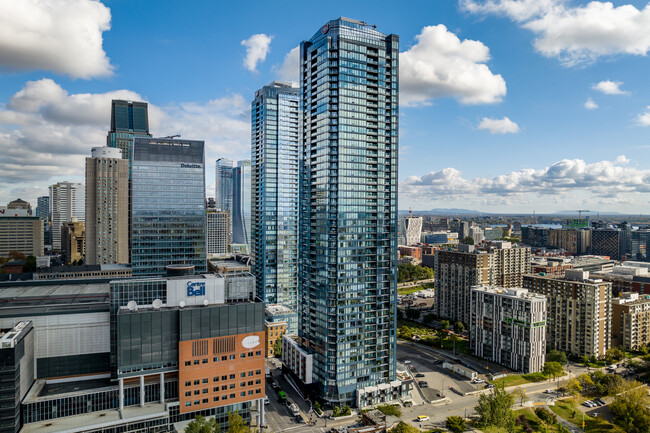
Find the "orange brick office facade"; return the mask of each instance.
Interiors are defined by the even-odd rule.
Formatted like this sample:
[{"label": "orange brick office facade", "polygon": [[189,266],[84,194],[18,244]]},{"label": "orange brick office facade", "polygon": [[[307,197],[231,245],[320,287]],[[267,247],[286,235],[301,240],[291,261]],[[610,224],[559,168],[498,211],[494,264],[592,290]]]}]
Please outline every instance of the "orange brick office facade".
[{"label": "orange brick office facade", "polygon": [[213,338],[183,341],[179,341],[179,400],[181,413],[189,412],[263,398],[265,383],[264,379],[265,357],[265,332],[257,332]]}]

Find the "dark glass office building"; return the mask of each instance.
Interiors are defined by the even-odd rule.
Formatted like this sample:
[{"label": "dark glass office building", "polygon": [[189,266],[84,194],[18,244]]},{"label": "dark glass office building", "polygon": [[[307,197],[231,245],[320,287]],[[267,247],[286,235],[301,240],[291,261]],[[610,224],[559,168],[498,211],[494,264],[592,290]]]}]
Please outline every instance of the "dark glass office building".
[{"label": "dark glass office building", "polygon": [[131,162],[132,170],[131,240],[132,254],[132,267],[134,276],[156,276],[165,274],[165,266],[173,264],[185,264],[194,265],[197,272],[206,271],[206,238],[204,142],[191,140],[147,138],[135,137],[134,142],[134,149]]},{"label": "dark glass office building", "polygon": [[299,116],[299,89],[288,83],[274,82],[257,91],[251,106],[251,136],[252,218],[251,229],[252,237],[251,252],[254,258],[253,272],[256,278],[257,295],[268,304],[280,304],[291,309],[295,313],[288,319],[287,330],[289,334],[297,334],[297,294],[298,242]]},{"label": "dark glass office building", "polygon": [[112,147],[122,149],[122,158],[130,161],[133,141],[133,137],[150,137],[148,118],[148,104],[145,102],[137,102],[122,100],[112,100],[111,107],[111,123],[110,130],[107,137],[107,147]]},{"label": "dark glass office building", "polygon": [[232,173],[232,192],[233,190],[231,217],[232,225],[232,244],[243,244],[250,247],[251,219],[251,160],[238,161],[237,167],[233,168]]},{"label": "dark glass office building", "polygon": [[345,18],[330,21],[318,30],[310,40],[301,43],[300,58],[301,68],[302,150],[300,171],[299,314],[299,340],[313,352],[313,381],[327,401],[352,403],[357,390],[394,381],[396,376],[396,309],[398,116],[398,81],[399,39],[397,35],[384,35],[367,23]]}]

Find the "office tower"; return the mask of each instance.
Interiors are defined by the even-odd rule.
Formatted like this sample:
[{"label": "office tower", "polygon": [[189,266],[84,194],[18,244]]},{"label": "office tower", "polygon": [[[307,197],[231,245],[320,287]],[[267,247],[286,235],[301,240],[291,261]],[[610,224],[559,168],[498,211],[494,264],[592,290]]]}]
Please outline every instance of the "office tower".
[{"label": "office tower", "polygon": [[293,313],[287,332],[297,334],[298,213],[299,209],[298,193],[299,167],[299,90],[290,84],[276,81],[258,90],[252,103],[251,160],[252,205],[251,228],[251,252],[254,259],[253,273],[256,278],[257,295],[267,304],[279,304],[290,309]]},{"label": "office tower", "polygon": [[639,229],[631,232],[631,254],[632,260],[643,261],[650,261],[650,252],[648,248],[650,245],[650,230],[646,229],[645,230]]},{"label": "office tower", "polygon": [[522,229],[522,243],[529,246],[536,247],[544,247],[548,246],[548,241],[550,230],[549,228],[528,226],[524,226]]},{"label": "office tower", "polygon": [[589,271],[566,270],[564,278],[551,277],[542,275],[525,275],[523,279],[523,287],[530,291],[547,296],[547,348],[566,352],[581,356],[594,356],[598,358],[605,356],[606,351],[611,347],[611,338],[612,284],[601,280],[595,280],[589,279]]},{"label": "office tower", "polygon": [[471,226],[473,227],[470,227],[470,231],[469,236],[473,238],[474,244],[478,244],[482,242],[484,239],[484,234],[483,230],[479,227],[475,226]]},{"label": "office tower", "polygon": [[591,231],[591,253],[594,255],[600,255],[607,256],[615,260],[620,260],[625,255],[627,242],[626,233],[620,229],[596,229]]},{"label": "office tower", "polygon": [[233,192],[233,161],[225,158],[221,158],[216,161],[215,168],[216,168],[215,189],[215,201],[216,209],[225,212],[230,212],[232,208]]},{"label": "office tower", "polygon": [[497,241],[478,249],[471,245],[460,244],[458,251],[449,251],[441,250],[436,252],[434,262],[435,284],[435,301],[434,306],[436,315],[454,321],[460,321],[467,324],[470,320],[471,292],[471,287],[481,285],[498,286],[504,288],[514,288],[521,287],[523,275],[530,272],[531,253],[530,248],[514,247],[508,242]]},{"label": "office tower", "polygon": [[404,218],[405,229],[406,245],[415,245],[421,242],[422,225],[423,221],[422,217],[412,217],[412,211],[409,217]]},{"label": "office tower", "polygon": [[129,161],[129,173],[133,141],[134,137],[152,137],[149,132],[148,113],[148,104],[145,102],[135,102],[123,100],[112,100],[111,105],[111,125],[107,137],[107,147],[117,148],[122,150],[122,158]]},{"label": "office tower", "polygon": [[122,159],[122,149],[104,147],[92,148],[91,157],[86,158],[86,207],[85,211],[86,233],[86,255],[85,264],[91,265],[100,264],[106,264],[129,263],[128,238],[128,194],[129,190],[128,161]]},{"label": "office tower", "polygon": [[206,268],[206,234],[204,148],[204,141],[157,138],[145,138],[135,137],[132,161],[132,188],[131,220],[132,266],[134,276],[155,276],[164,274],[166,265],[179,264],[195,265],[197,272],[204,272]]},{"label": "office tower", "polygon": [[621,347],[627,351],[636,351],[650,344],[650,295],[645,295],[641,296],[637,293],[631,292],[622,292],[618,298],[614,298],[612,302],[612,347]]},{"label": "office tower", "polygon": [[0,215],[0,257],[8,257],[10,251],[17,251],[26,255],[41,256],[44,252],[44,222],[38,217],[26,216]]},{"label": "office tower", "polygon": [[50,196],[42,196],[37,198],[37,207],[36,216],[42,219],[45,223],[49,223],[50,219]]},{"label": "office tower", "polygon": [[396,380],[396,324],[395,320],[397,239],[398,82],[399,43],[397,35],[384,35],[365,22],[344,18],[328,21],[309,41],[303,41],[300,48],[302,129],[300,180],[301,207],[299,245],[299,334],[302,344],[314,352],[313,375],[318,390],[325,399],[333,403],[352,402],[357,391],[362,396],[365,388]]},{"label": "office tower", "polygon": [[229,246],[230,220],[230,214],[226,212],[217,211],[213,209],[208,209],[206,214],[207,218],[206,232],[207,244],[207,257],[222,256],[228,254]]},{"label": "office tower", "polygon": [[32,216],[32,211],[30,203],[19,198],[17,199],[12,201],[8,203],[7,208],[9,210],[17,210],[21,209],[26,211],[28,216]]},{"label": "office tower", "polygon": [[458,236],[460,241],[462,242],[465,237],[470,236],[470,229],[472,226],[472,222],[470,221],[460,221],[459,224]]},{"label": "office tower", "polygon": [[573,254],[580,255],[587,254],[591,251],[592,230],[586,229],[550,229],[547,238],[547,247],[553,248],[562,249]]},{"label": "office tower", "polygon": [[470,348],[475,356],[500,364],[510,369],[527,373],[541,372],[546,356],[546,324],[547,308],[545,296],[533,293],[521,288],[502,289],[497,287],[475,286],[471,291]]},{"label": "office tower", "polygon": [[60,182],[49,187],[51,211],[52,223],[52,246],[53,250],[61,250],[61,228],[63,224],[70,221],[74,218],[81,222],[85,222],[85,190],[84,185],[78,183],[66,182]]},{"label": "office tower", "polygon": [[232,226],[232,243],[246,245],[247,251],[250,244],[251,220],[251,160],[245,160],[239,161],[237,167],[233,168],[232,173],[232,189],[233,193],[232,200],[231,218]]},{"label": "office tower", "polygon": [[[503,231],[501,227],[490,227],[483,229],[483,239],[487,241],[492,240],[497,240],[502,238],[503,236]],[[523,231],[523,226],[522,229]]]},{"label": "office tower", "polygon": [[85,223],[80,221],[73,217],[72,220],[63,224],[61,228],[61,250],[64,262],[67,263],[77,262],[84,259],[85,251]]}]

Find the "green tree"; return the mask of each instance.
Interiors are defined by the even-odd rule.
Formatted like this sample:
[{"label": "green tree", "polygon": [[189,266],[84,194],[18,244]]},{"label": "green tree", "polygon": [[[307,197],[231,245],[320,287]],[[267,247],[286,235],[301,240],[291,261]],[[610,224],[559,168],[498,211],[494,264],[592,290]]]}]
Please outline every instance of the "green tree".
[{"label": "green tree", "polygon": [[376,407],[376,409],[382,412],[383,414],[388,415],[394,416],[400,418],[402,414],[400,407],[398,405],[384,404]]},{"label": "green tree", "polygon": [[623,351],[619,348],[615,347],[611,347],[613,348],[608,349],[605,355],[605,360],[607,364],[613,364],[618,362],[623,359],[624,359],[625,355]]},{"label": "green tree", "polygon": [[24,272],[32,272],[36,271],[36,257],[32,255],[28,256],[27,255],[26,264],[24,268]]},{"label": "green tree", "polygon": [[243,419],[238,413],[238,411],[230,412],[229,410],[228,415],[228,433],[252,433],[251,428],[245,423]]},{"label": "green tree", "polygon": [[495,426],[498,430],[502,428],[509,432],[515,426],[515,420],[513,412],[511,408],[514,402],[514,397],[506,391],[502,383],[493,388],[491,393],[487,394],[482,394],[479,398],[478,404],[475,408],[481,419],[480,423],[487,426],[491,425]]},{"label": "green tree", "polygon": [[402,309],[398,308],[397,309],[397,319],[403,319],[404,317],[404,313]]},{"label": "green tree", "polygon": [[567,357],[566,353],[561,351],[555,350],[550,350],[546,355],[546,361],[549,362],[557,362],[563,365],[567,364]]},{"label": "green tree", "polygon": [[557,419],[555,415],[545,408],[537,407],[539,408],[536,408],[534,412],[535,412],[536,416],[549,425],[554,425],[557,423]]},{"label": "green tree", "polygon": [[563,374],[563,368],[561,364],[557,362],[546,362],[544,365],[542,372],[545,376],[549,376],[553,379]]},{"label": "green tree", "polygon": [[273,351],[275,357],[281,357],[282,355],[282,336],[280,336],[275,342],[274,344]]},{"label": "green tree", "polygon": [[470,236],[466,236],[462,239],[461,243],[468,245],[474,245],[474,239]]},{"label": "green tree", "polygon": [[459,321],[454,324],[454,326],[455,332],[461,334],[465,329],[465,325],[461,322]]},{"label": "green tree", "polygon": [[192,421],[188,424],[184,431],[186,433],[219,433],[220,431],[219,425],[214,418],[207,419],[204,417],[199,415]]},{"label": "green tree", "polygon": [[420,315],[420,310],[411,308],[407,308],[406,311],[406,315],[407,319],[411,320],[415,320],[419,319]]},{"label": "green tree", "polygon": [[429,325],[431,325],[436,318],[435,314],[430,313],[423,316],[423,323]]},{"label": "green tree", "polygon": [[398,264],[398,283],[414,281],[430,279],[433,278],[434,274],[433,269],[424,266],[418,265],[414,265],[410,263],[403,264]]},{"label": "green tree", "polygon": [[583,387],[579,380],[575,378],[568,380],[564,385],[564,387],[570,395],[575,396],[579,395],[582,391]]},{"label": "green tree", "polygon": [[448,330],[450,327],[450,322],[447,320],[442,320],[440,323],[440,325],[441,329],[446,330]]},{"label": "green tree", "polygon": [[614,397],[614,401],[609,406],[610,410],[614,416],[615,422],[627,433],[646,433],[650,431],[650,411],[648,408],[650,401],[647,394],[647,390],[638,381],[630,381],[625,383],[620,393]]},{"label": "green tree", "polygon": [[516,387],[511,393],[515,400],[519,399],[521,405],[522,407],[524,403],[529,400],[525,390],[519,387]]},{"label": "green tree", "polygon": [[403,422],[404,421],[400,421],[400,422],[396,427],[391,430],[391,433],[420,433],[419,429]]},{"label": "green tree", "polygon": [[341,410],[341,416],[344,416],[351,415],[351,410],[350,406],[346,405],[344,405]]},{"label": "green tree", "polygon": [[462,433],[465,429],[466,425],[465,424],[465,420],[459,416],[449,416],[446,420],[445,427],[453,433]]}]

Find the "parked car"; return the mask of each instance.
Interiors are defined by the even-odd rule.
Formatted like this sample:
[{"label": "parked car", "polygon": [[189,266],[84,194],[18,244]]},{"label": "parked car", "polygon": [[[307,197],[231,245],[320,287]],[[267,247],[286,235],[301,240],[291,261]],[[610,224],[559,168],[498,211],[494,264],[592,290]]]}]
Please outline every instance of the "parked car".
[{"label": "parked car", "polygon": [[490,389],[490,388],[494,388],[496,386],[492,384],[486,384],[485,388]]},{"label": "parked car", "polygon": [[425,377],[425,375],[421,373],[417,373],[416,372],[415,377]]},{"label": "parked car", "polygon": [[553,390],[549,389],[547,389],[543,392],[547,394],[552,394],[553,392]]},{"label": "parked car", "polygon": [[428,388],[428,382],[424,381],[419,381],[418,384],[421,388]]},{"label": "parked car", "polygon": [[305,423],[305,420],[302,415],[299,415],[295,417],[296,422],[299,423]]},{"label": "parked car", "polygon": [[269,404],[269,400],[268,396],[265,396],[264,399],[264,404]]},{"label": "parked car", "polygon": [[411,361],[409,360],[404,360],[403,363],[407,365],[411,364]]},{"label": "parked car", "polygon": [[592,407],[592,402],[588,400],[585,401],[581,404],[586,407]]},{"label": "parked car", "polygon": [[429,417],[424,415],[421,415],[417,417],[417,421],[420,422],[424,422],[429,420]]},{"label": "parked car", "polygon": [[607,404],[604,400],[600,398],[597,398],[593,400],[595,402],[600,404],[601,405],[605,405]]},{"label": "parked car", "polygon": [[271,381],[271,385],[273,389],[277,391],[278,389],[279,391],[280,387],[277,383],[278,382],[273,381],[272,383]]},{"label": "parked car", "polygon": [[476,384],[483,383],[484,383],[484,380],[479,378],[475,379],[471,382]]}]

